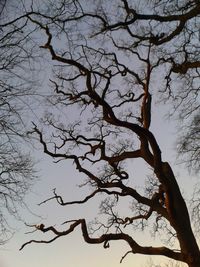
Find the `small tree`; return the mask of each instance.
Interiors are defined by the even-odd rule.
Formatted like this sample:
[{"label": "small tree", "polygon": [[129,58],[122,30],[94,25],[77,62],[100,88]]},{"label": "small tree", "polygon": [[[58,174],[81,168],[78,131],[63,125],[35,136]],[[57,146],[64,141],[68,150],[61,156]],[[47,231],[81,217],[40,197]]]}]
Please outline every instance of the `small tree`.
[{"label": "small tree", "polygon": [[[43,119],[49,130],[41,130],[36,124],[33,130],[38,136],[45,153],[57,160],[71,160],[75,165],[77,170],[86,177],[86,184],[91,186],[93,192],[81,200],[67,202],[55,191],[51,199],[55,199],[61,206],[84,203],[100,194],[107,197],[102,201],[101,210],[108,218],[107,222],[98,222],[98,236],[94,236],[89,233],[86,218],[64,222],[70,227],[63,231],[51,226],[46,227],[42,224],[33,227],[43,232],[53,232],[55,236],[51,239],[42,241],[32,240],[23,245],[22,248],[29,243],[49,243],[64,235],[69,234],[80,225],[85,242],[92,244],[103,244],[105,248],[109,248],[109,242],[113,240],[124,240],[131,247],[128,253],[150,255],[161,255],[187,264],[191,267],[200,267],[200,251],[192,229],[187,207],[169,162],[163,161],[159,145],[151,129],[151,125],[153,121],[152,108],[154,99],[172,98],[175,102],[175,108],[180,107],[189,99],[193,99],[193,107],[198,101],[198,85],[200,61],[197,51],[200,45],[198,41],[200,5],[199,1],[132,1],[122,0],[109,2],[101,0],[97,1],[62,1],[56,4],[49,3],[47,12],[34,9],[33,4],[27,13],[16,20],[18,21],[29,20],[46,38],[46,42],[40,46],[43,51],[51,56],[54,66],[54,76],[50,81],[55,93],[50,99],[53,106],[59,106],[62,110],[63,117],[59,115],[59,121],[51,114]],[[175,237],[177,242],[172,248],[165,246],[157,247],[138,244],[128,230],[129,226],[146,228],[146,221],[159,232],[164,224],[169,234]],[[142,159],[152,170],[148,185],[143,192],[137,189],[136,185],[129,176],[130,160]],[[115,209],[120,201],[126,198],[133,199],[133,211],[126,216],[121,216]],[[69,123],[66,123],[66,116],[73,113],[79,116],[68,116]],[[192,108],[190,114],[194,114]]]}]

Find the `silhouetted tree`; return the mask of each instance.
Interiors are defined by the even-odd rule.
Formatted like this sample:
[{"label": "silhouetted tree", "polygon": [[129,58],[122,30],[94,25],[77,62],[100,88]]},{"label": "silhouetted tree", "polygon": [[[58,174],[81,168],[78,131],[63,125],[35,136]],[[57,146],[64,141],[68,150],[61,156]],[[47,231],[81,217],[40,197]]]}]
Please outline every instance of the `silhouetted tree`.
[{"label": "silhouetted tree", "polygon": [[18,208],[24,204],[24,195],[28,192],[34,176],[33,163],[27,149],[25,147],[25,140],[27,140],[26,131],[27,117],[29,106],[28,96],[34,95],[33,94],[34,83],[29,79],[28,81],[27,69],[31,70],[29,64],[32,60],[31,52],[26,45],[28,38],[23,32],[24,24],[18,24],[18,26],[6,22],[10,19],[12,12],[9,11],[12,6],[8,6],[12,1],[0,1],[0,138],[0,211],[0,242],[3,243],[10,237],[11,229],[8,222],[8,216],[12,215],[19,218]]},{"label": "silhouetted tree", "polygon": [[178,150],[180,155],[183,156],[183,160],[184,160],[191,171],[193,171],[194,170],[197,174],[200,169],[200,160],[199,162],[200,154],[200,114],[195,114],[199,112],[199,107],[198,107],[191,121],[187,124],[183,125],[184,133],[180,138],[178,144]]},{"label": "silhouetted tree", "polygon": [[[53,198],[62,206],[85,203],[99,194],[105,196],[101,205],[101,211],[108,217],[107,221],[95,223],[93,230],[95,236],[88,231],[88,224],[85,218],[66,221],[65,224],[70,226],[65,230],[58,230],[54,226],[32,225],[42,232],[51,232],[55,235],[52,239],[40,241],[32,240],[23,245],[22,248],[29,243],[50,243],[62,236],[70,234],[76,227],[81,227],[84,240],[91,244],[102,244],[107,249],[111,240],[124,240],[131,248],[122,259],[129,253],[162,256],[185,263],[190,267],[200,267],[200,251],[192,229],[187,207],[170,164],[163,160],[160,148],[152,129],[151,125],[154,120],[151,109],[156,99],[172,99],[175,108],[192,115],[198,110],[199,76],[200,61],[199,56],[199,26],[200,4],[198,0],[184,1],[130,1],[126,0],[110,1],[68,1],[62,0],[55,3],[46,1],[48,8],[35,8],[33,3],[25,14],[10,22],[14,24],[26,21],[36,27],[37,33],[42,35],[40,48],[51,57],[54,68],[54,77],[50,80],[55,93],[49,100],[52,104],[51,114],[43,119],[44,130],[35,124],[33,131],[39,138],[45,153],[57,160],[71,160],[78,171],[86,177],[85,184],[91,186],[92,192],[82,200],[67,202],[55,190]],[[166,230],[170,238],[174,237],[176,241],[173,246],[148,246],[136,242],[133,232],[128,231],[131,226],[135,229],[149,227],[158,232]],[[140,159],[151,168],[152,172],[144,191],[137,189],[137,181],[131,179],[130,174],[131,162]],[[129,199],[133,201],[132,210],[126,215],[121,215],[117,208],[122,199]],[[53,108],[59,106],[62,112],[58,119],[53,116]]]}]

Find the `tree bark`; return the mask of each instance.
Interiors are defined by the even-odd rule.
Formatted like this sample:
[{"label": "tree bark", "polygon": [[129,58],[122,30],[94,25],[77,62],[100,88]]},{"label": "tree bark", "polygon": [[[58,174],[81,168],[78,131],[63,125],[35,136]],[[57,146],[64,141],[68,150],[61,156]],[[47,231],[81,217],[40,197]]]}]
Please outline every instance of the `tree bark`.
[{"label": "tree bark", "polygon": [[200,267],[200,255],[197,260],[195,261],[197,262],[188,263],[188,266],[191,267]]},{"label": "tree bark", "polygon": [[[180,244],[181,252],[183,256],[189,267],[200,267],[200,253],[196,239],[192,230],[191,225],[190,219],[187,207],[184,199],[183,198],[176,180],[170,166],[166,161],[162,165],[162,169],[163,175],[162,173],[163,184],[165,188],[165,204],[168,214],[170,223],[176,231],[178,239]],[[164,174],[164,179],[163,177]]]}]

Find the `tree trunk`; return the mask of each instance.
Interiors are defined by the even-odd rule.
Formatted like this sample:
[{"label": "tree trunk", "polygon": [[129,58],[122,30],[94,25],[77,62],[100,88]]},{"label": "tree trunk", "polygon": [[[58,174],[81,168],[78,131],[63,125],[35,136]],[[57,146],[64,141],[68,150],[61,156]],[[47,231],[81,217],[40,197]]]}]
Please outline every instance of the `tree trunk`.
[{"label": "tree trunk", "polygon": [[169,218],[170,223],[176,231],[177,235],[180,245],[181,251],[184,256],[184,259],[187,263],[189,267],[200,267],[200,253],[198,245],[192,229],[189,215],[188,210],[177,183],[174,175],[169,164],[166,161],[162,166],[162,176],[164,173],[164,178],[163,183],[165,187],[166,198],[165,203]]},{"label": "tree trunk", "polygon": [[188,263],[188,266],[191,267],[200,267],[200,255],[197,260],[195,261],[197,262]]}]

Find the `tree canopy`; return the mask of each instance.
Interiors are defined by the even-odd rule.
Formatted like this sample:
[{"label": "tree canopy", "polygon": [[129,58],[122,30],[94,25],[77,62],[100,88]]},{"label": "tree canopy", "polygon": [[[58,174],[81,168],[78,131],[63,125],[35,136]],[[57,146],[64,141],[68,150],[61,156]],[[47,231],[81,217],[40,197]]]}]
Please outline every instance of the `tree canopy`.
[{"label": "tree canopy", "polygon": [[[176,112],[183,126],[188,128],[183,137],[179,139],[180,153],[185,153],[190,167],[199,168],[199,141],[199,69],[200,65],[199,40],[200,3],[196,0],[186,1],[168,1],[164,0],[144,1],[129,1],[125,0],[111,1],[96,1],[60,0],[55,3],[51,1],[44,1],[41,5],[33,3],[25,8],[25,12],[5,23],[2,27],[24,25],[34,39],[53,71],[49,81],[52,92],[48,99],[52,110],[42,118],[42,126],[35,123],[32,132],[39,140],[45,153],[57,161],[65,160],[73,162],[77,171],[84,176],[84,184],[90,186],[92,191],[84,199],[67,202],[55,190],[51,200],[55,199],[62,206],[84,203],[101,193],[102,197],[101,211],[108,217],[104,222],[97,222],[93,226],[94,236],[89,232],[87,220],[82,218],[64,222],[66,230],[60,230],[52,226],[32,225],[42,232],[53,232],[53,239],[40,241],[32,240],[23,245],[22,248],[29,243],[50,243],[62,236],[69,234],[80,225],[85,242],[93,244],[103,244],[104,248],[109,248],[109,242],[113,240],[125,240],[131,249],[127,253],[150,255],[161,255],[187,264],[191,267],[200,267],[200,251],[191,224],[189,212],[170,164],[163,159],[159,144],[152,130],[152,124],[156,123],[152,110],[157,108],[155,101],[171,102],[169,116]],[[152,228],[156,231],[163,231],[163,226],[170,236],[175,237],[176,241],[173,246],[164,245],[159,247],[137,243],[130,229]],[[152,170],[147,185],[143,191],[137,189],[137,185],[130,174],[131,162],[141,159]],[[132,209],[129,214],[121,216],[116,209],[123,198],[133,200]],[[53,112],[57,107],[62,113]]]}]

